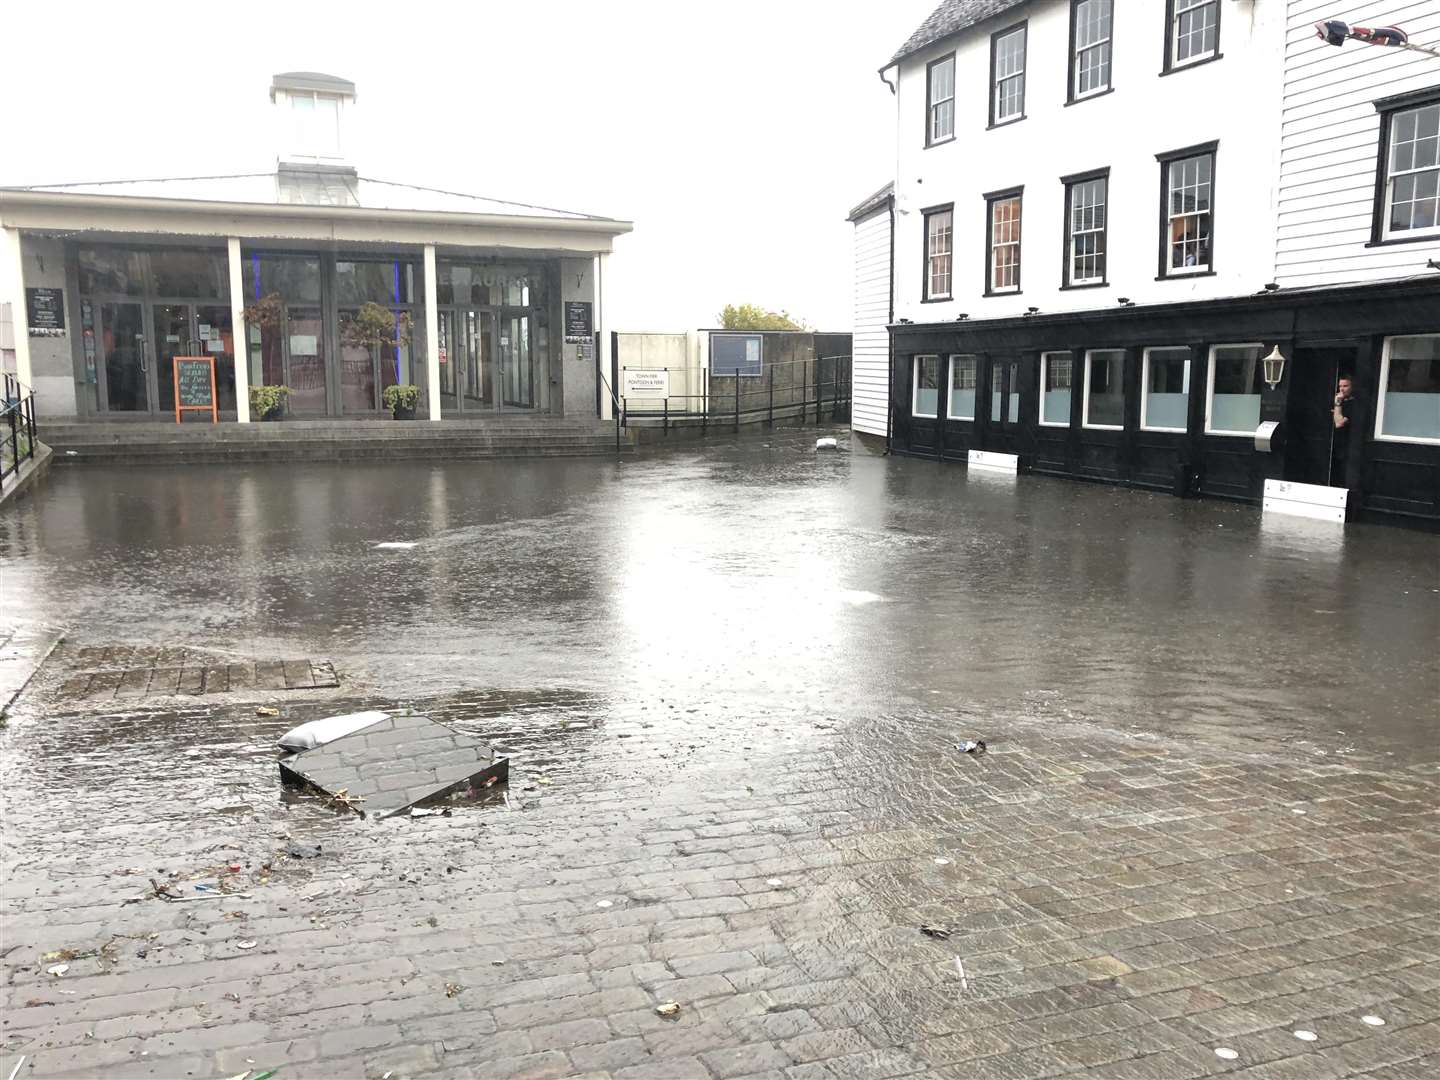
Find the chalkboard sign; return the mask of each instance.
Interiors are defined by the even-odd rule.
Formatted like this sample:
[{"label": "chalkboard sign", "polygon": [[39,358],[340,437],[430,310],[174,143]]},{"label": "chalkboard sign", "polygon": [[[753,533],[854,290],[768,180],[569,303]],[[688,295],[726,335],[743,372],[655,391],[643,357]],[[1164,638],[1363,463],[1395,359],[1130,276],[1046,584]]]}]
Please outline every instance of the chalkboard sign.
[{"label": "chalkboard sign", "polygon": [[27,320],[30,336],[52,336],[64,334],[64,313],[63,288],[30,287],[25,290],[26,296]]},{"label": "chalkboard sign", "polygon": [[758,376],[762,374],[763,338],[759,335],[723,334],[712,334],[710,338],[710,371],[712,375],[737,376]]},{"label": "chalkboard sign", "polygon": [[590,342],[593,337],[592,303],[587,301],[566,301],[565,306],[565,339],[567,343]]},{"label": "chalkboard sign", "polygon": [[197,357],[177,357],[173,358],[176,422],[180,424],[183,410],[209,411],[212,415],[212,423],[218,421],[218,412],[215,389],[215,373],[213,356]]}]

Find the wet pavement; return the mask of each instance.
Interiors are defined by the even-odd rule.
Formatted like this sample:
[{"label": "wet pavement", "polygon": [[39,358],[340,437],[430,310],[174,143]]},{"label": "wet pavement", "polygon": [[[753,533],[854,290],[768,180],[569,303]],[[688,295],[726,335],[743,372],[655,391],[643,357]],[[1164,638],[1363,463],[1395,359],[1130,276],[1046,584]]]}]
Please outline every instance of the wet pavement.
[{"label": "wet pavement", "polygon": [[[1430,1076],[1440,1069],[1440,668],[1440,540],[1392,528],[1261,522],[1256,508],[813,449],[813,432],[607,460],[55,470],[41,494],[0,515],[0,624],[65,626],[66,642],[17,701],[0,749],[4,1076],[24,1053],[24,1076],[223,1076],[284,1065],[284,1076],[864,1077],[1195,1076],[1238,1070],[1255,1077]],[[443,818],[372,822],[281,792],[273,738],[299,721],[369,707],[412,707],[513,753],[511,784],[487,805]],[[329,658],[341,688],[123,702],[72,700],[61,692],[79,657],[122,646],[185,647],[233,664],[279,657]],[[980,759],[953,749],[974,734],[991,747]],[[320,844],[321,858],[286,858],[289,843]],[[652,1012],[667,999],[683,1005],[673,1022]],[[151,877],[186,900],[154,899]]]}]

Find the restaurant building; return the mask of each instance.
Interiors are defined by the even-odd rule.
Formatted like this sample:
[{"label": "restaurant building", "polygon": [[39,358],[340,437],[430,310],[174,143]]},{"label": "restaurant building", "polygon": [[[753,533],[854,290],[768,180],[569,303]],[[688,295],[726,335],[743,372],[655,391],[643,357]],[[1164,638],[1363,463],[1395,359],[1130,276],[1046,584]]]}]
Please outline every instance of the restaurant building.
[{"label": "restaurant building", "polygon": [[[1350,514],[1440,525],[1440,58],[1353,42],[1340,50],[1315,37],[1313,11],[1203,0],[1124,4],[1103,0],[944,0],[881,70],[898,107],[894,184],[852,212],[855,229],[857,318],[889,309],[889,356],[875,344],[856,361],[854,423],[901,453],[961,462],[1006,454],[1017,468],[1080,479],[1259,502],[1269,483],[1346,489]],[[1381,2],[1366,11],[1367,23],[1403,22],[1415,42],[1440,41],[1440,8]],[[1342,376],[1355,387],[1346,431],[1337,435],[1332,402]],[[888,251],[888,275],[874,272]]]},{"label": "restaurant building", "polygon": [[[346,157],[346,129],[357,99],[354,83],[316,72],[276,74],[269,89],[278,153],[274,172],[0,189],[4,291],[13,313],[16,374],[34,392],[42,430],[46,421],[174,421],[176,356],[213,356],[220,420],[252,422],[249,390],[260,386],[287,386],[289,419],[385,418],[384,390],[394,384],[417,386],[419,419],[485,418],[513,412],[591,417],[609,415],[609,396],[600,392],[609,361],[604,319],[608,260],[615,238],[632,229],[626,221],[363,177]],[[388,340],[366,345],[351,329],[367,303],[394,317]]]}]

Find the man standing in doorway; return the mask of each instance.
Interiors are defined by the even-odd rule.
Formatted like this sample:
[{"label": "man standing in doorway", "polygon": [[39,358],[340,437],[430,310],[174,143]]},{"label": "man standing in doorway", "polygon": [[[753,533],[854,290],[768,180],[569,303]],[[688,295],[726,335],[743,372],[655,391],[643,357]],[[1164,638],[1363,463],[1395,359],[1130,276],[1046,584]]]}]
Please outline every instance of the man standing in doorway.
[{"label": "man standing in doorway", "polygon": [[1343,373],[1338,380],[1337,392],[1333,400],[1332,419],[1334,429],[1330,478],[1330,485],[1354,489],[1358,488],[1356,472],[1361,427],[1359,401],[1353,390],[1353,377]]}]

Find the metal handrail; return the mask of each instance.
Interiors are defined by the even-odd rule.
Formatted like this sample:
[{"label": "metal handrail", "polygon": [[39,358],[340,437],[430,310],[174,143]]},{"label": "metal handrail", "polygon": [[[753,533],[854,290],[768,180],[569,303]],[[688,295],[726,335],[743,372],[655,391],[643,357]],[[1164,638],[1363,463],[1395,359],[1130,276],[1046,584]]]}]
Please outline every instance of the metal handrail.
[{"label": "metal handrail", "polygon": [[615,424],[616,452],[621,450],[621,429],[624,425],[624,404],[622,399],[618,397],[606,378],[605,373],[597,365],[597,373],[610,396],[612,400],[612,411]]},{"label": "metal handrail", "polygon": [[18,471],[24,461],[34,459],[36,444],[34,406],[34,394],[12,374],[5,372],[3,382],[4,398],[0,405],[0,486],[3,486],[5,477]]}]

